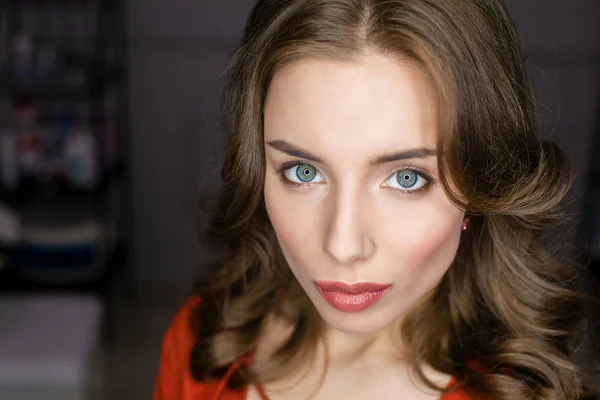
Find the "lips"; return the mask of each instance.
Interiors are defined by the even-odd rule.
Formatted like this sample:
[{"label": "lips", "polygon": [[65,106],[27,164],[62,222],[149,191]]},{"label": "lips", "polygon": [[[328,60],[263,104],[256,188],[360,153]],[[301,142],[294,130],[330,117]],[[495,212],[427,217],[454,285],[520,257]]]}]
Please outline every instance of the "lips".
[{"label": "lips", "polygon": [[347,284],[340,282],[323,282],[322,281],[314,283],[319,287],[324,290],[329,291],[336,291],[343,292],[349,294],[358,294],[368,292],[378,292],[385,289],[389,288],[391,285],[372,283],[365,283]]},{"label": "lips", "polygon": [[335,308],[344,312],[357,312],[362,311],[370,307],[379,301],[388,291],[391,285],[387,284],[367,283],[357,283],[352,285],[340,282],[327,282],[319,281],[314,283],[320,293],[327,302]]}]

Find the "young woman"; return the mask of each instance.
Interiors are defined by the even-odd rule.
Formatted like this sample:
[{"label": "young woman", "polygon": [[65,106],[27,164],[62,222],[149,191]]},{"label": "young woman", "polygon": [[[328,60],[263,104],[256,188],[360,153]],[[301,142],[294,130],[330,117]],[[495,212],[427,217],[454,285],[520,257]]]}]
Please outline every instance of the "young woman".
[{"label": "young woman", "polygon": [[571,169],[566,155],[552,143],[536,139],[534,121],[535,112],[522,54],[510,18],[500,0],[260,0],[249,17],[241,46],[233,57],[226,89],[228,137],[222,187],[208,232],[222,252],[213,269],[172,322],[164,341],[154,400],[331,399],[579,399],[583,390],[578,369],[573,361],[583,309],[574,270],[553,258],[541,243],[547,229],[557,220],[557,208],[571,185]]}]

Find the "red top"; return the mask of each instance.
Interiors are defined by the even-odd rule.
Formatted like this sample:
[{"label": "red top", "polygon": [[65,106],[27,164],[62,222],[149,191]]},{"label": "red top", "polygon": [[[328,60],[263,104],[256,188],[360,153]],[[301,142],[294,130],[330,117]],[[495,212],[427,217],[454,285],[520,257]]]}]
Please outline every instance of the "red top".
[{"label": "red top", "polygon": [[[161,359],[153,396],[153,400],[245,400],[247,396],[247,387],[237,391],[227,388],[227,382],[232,373],[244,363],[251,363],[251,359],[241,359],[232,365],[221,381],[199,382],[193,378],[189,369],[189,359],[192,348],[195,344],[195,337],[189,323],[192,310],[199,304],[199,298],[192,298],[182,306],[175,316],[164,337],[162,346]],[[462,391],[442,395],[441,400],[474,400]],[[267,399],[261,387],[257,385],[257,389],[262,398]],[[455,385],[454,379],[450,385]]]}]

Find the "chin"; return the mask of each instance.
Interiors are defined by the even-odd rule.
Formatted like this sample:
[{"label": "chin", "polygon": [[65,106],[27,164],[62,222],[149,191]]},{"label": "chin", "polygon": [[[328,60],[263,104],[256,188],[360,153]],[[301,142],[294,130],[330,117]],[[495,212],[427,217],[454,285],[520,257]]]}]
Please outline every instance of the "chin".
[{"label": "chin", "polygon": [[362,335],[368,335],[377,333],[391,326],[400,319],[400,316],[392,316],[389,312],[389,304],[377,304],[365,310],[358,312],[343,312],[336,309],[330,305],[316,293],[317,298],[309,297],[317,311],[328,327],[344,333]]}]

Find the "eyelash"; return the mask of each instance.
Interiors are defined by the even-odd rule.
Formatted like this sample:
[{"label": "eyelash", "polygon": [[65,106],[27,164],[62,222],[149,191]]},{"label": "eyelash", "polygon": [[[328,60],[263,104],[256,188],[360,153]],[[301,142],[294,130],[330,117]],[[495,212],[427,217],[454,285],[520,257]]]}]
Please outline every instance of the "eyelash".
[{"label": "eyelash", "polygon": [[[407,195],[415,195],[429,188],[430,186],[436,184],[429,174],[415,167],[401,167],[394,170],[386,179],[386,180],[401,171],[406,170],[412,171],[422,177],[427,182],[422,187],[412,190],[404,190],[392,189]],[[291,181],[284,175],[286,171],[298,165],[312,165],[305,162],[295,161],[291,161],[283,164],[275,169],[276,173],[285,185],[286,184],[295,187],[309,187],[316,184],[312,183],[299,183]]]}]

